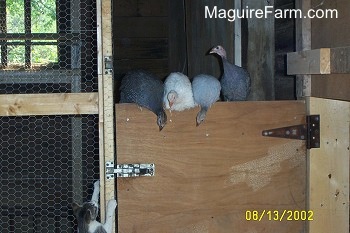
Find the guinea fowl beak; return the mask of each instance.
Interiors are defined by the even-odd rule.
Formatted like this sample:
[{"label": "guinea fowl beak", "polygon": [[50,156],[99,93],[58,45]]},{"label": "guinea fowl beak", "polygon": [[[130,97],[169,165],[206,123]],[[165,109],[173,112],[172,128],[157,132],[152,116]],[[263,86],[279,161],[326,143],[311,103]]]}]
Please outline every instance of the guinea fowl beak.
[{"label": "guinea fowl beak", "polygon": [[163,126],[159,126],[159,132],[165,127]]}]

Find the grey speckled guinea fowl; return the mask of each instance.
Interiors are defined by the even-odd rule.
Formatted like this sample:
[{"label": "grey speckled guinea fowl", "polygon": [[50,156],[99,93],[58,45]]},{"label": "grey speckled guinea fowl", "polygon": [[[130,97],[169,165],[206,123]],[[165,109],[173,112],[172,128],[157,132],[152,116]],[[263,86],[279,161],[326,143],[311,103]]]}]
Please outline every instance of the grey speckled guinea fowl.
[{"label": "grey speckled guinea fowl", "polygon": [[196,125],[198,126],[205,120],[208,109],[220,98],[220,94],[221,86],[219,81],[214,77],[210,75],[202,74],[201,74],[194,77],[192,83],[193,96],[195,101],[201,108],[196,118]]},{"label": "grey speckled guinea fowl", "polygon": [[165,112],[163,108],[163,98],[164,86],[161,80],[160,80],[154,75],[146,71],[142,70],[135,70],[127,73],[123,78],[121,83],[120,92],[120,103],[135,103],[142,107],[144,107],[148,109],[157,115],[157,123],[159,127],[159,130],[162,130],[165,125],[167,121],[167,117]]},{"label": "grey speckled guinea fowl", "polygon": [[222,46],[218,45],[218,46],[213,47],[209,53],[212,54],[216,54],[220,56],[222,60],[223,68],[223,74],[220,80],[221,85],[222,89],[222,96],[225,101],[246,101],[250,92],[250,88],[251,82],[249,74],[246,70],[229,62],[226,57],[226,52]]}]

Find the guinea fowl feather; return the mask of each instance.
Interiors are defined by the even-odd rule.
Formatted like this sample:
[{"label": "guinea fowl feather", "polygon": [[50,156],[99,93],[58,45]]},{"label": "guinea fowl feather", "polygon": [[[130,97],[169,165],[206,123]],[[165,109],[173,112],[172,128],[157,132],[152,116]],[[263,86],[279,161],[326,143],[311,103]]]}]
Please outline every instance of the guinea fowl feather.
[{"label": "guinea fowl feather", "polygon": [[163,102],[166,109],[177,111],[182,111],[186,109],[192,108],[196,106],[195,102],[194,102],[191,82],[187,76],[183,74],[178,72],[174,72],[169,75],[166,79],[164,83],[164,91]]},{"label": "guinea fowl feather", "polygon": [[165,126],[166,122],[166,114],[163,108],[163,98],[164,86],[162,82],[154,75],[146,71],[142,70],[135,70],[127,73],[123,78],[121,83],[120,92],[120,103],[135,103],[140,106],[148,109],[157,115],[157,123],[160,130]]},{"label": "guinea fowl feather", "polygon": [[203,74],[199,74],[201,75],[198,75],[193,78],[192,87],[194,99],[197,104],[201,107],[201,109],[197,115],[196,120],[197,126],[199,125],[205,120],[208,109],[220,98],[220,94],[221,86],[219,81],[214,77],[210,75]]},{"label": "guinea fowl feather", "polygon": [[221,85],[222,89],[222,96],[225,101],[242,101],[247,100],[248,96],[250,92],[250,87],[251,83],[249,73],[244,69],[229,62],[226,57],[226,52],[222,46],[219,45],[211,49],[210,53],[219,55],[221,57],[223,66],[223,74],[220,80]]}]

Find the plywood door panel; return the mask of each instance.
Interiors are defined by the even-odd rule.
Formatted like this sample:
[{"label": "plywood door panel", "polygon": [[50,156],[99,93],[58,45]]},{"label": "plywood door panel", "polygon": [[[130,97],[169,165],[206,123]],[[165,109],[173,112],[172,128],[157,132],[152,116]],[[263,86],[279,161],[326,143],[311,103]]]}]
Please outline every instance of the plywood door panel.
[{"label": "plywood door panel", "polygon": [[[155,163],[156,172],[154,177],[117,179],[118,205],[118,232],[166,233],[205,232],[216,233],[249,232],[291,232],[300,233],[304,228],[304,221],[269,221],[268,211],[305,210],[306,172],[306,149],[303,141],[262,137],[261,130],[299,124],[305,122],[305,103],[296,101],[285,102],[258,102],[216,103],[210,110],[204,123],[198,127],[195,126],[195,117],[199,109],[197,108],[183,112],[167,112],[169,122],[160,133],[156,124],[156,116],[146,109],[141,109],[132,104],[116,104],[117,134],[117,163]],[[245,216],[246,210],[266,211],[261,221],[247,221]]]}]

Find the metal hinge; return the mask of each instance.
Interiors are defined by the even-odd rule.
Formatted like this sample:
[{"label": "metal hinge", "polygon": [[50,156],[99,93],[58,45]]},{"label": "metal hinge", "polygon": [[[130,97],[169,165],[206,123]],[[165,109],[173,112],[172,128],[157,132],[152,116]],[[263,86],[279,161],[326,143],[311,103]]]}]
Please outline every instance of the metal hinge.
[{"label": "metal hinge", "polygon": [[105,56],[104,58],[104,62],[105,74],[112,74],[113,70],[113,61],[112,56]]},{"label": "metal hinge", "polygon": [[150,176],[154,176],[155,174],[155,164],[117,164],[115,168],[114,166],[114,162],[106,162],[106,179],[113,179],[116,177],[131,177]]},{"label": "metal hinge", "polygon": [[316,148],[320,148],[320,115],[308,115],[310,116],[306,116],[306,124],[290,126],[286,127],[271,129],[267,130],[263,130],[262,133],[263,136],[273,137],[277,137],[291,139],[306,140],[307,149]]}]

